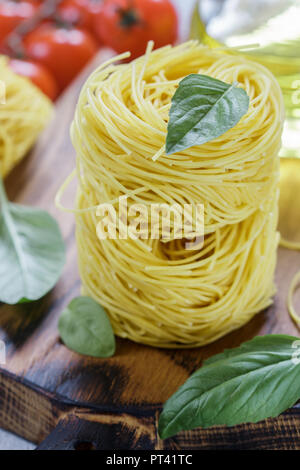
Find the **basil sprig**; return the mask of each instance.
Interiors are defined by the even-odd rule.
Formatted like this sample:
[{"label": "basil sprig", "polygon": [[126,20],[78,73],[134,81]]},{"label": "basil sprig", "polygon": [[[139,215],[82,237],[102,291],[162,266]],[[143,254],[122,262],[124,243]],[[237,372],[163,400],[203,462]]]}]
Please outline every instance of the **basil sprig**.
[{"label": "basil sprig", "polygon": [[166,142],[166,154],[168,155],[194,146],[203,144],[220,136],[236,125],[249,108],[249,98],[247,94],[243,89],[208,76],[199,74],[190,74],[181,81],[173,97],[169,117],[168,130]]},{"label": "basil sprig", "polygon": [[224,425],[231,426],[248,422],[257,422],[268,418],[277,416],[296,403],[300,396],[300,338],[284,335],[267,335],[261,337],[257,337],[235,349],[228,350],[207,360],[202,367],[191,376],[165,404],[159,420],[159,433],[162,439],[168,438],[183,430],[190,430],[197,427],[205,428],[216,425]]},{"label": "basil sprig", "polygon": [[63,312],[59,320],[58,328],[62,339],[66,346],[70,349],[81,354],[96,357],[109,357],[114,355],[116,346],[114,334],[108,317],[103,308],[95,301],[91,298],[83,296],[72,300],[68,306]]},{"label": "basil sprig", "polygon": [[22,301],[31,301],[39,299],[52,289],[57,282],[62,272],[65,260],[65,246],[57,223],[48,213],[38,209],[11,203],[7,198],[2,180],[0,179],[0,301],[9,304],[15,304]]}]

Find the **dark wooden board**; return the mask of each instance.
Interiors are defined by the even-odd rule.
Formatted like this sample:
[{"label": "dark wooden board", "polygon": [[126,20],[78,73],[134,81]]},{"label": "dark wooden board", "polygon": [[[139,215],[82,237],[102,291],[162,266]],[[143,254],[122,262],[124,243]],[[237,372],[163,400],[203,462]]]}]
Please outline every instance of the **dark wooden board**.
[{"label": "dark wooden board", "polygon": [[[285,304],[288,286],[293,275],[300,266],[300,253],[280,248],[276,277],[278,290],[273,306],[258,315],[243,328],[206,347],[187,350],[165,350],[139,345],[129,341],[118,339],[116,356],[109,359],[96,359],[80,356],[68,350],[60,341],[57,329],[57,321],[62,310],[74,296],[79,294],[80,282],[77,270],[73,215],[60,212],[55,208],[54,199],[57,189],[74,167],[75,153],[70,143],[69,130],[80,88],[87,74],[104,56],[100,56],[70,88],[57,104],[56,118],[46,131],[31,155],[18,166],[5,182],[11,200],[44,208],[58,219],[67,245],[67,262],[62,278],[53,291],[40,301],[16,306],[0,305],[0,339],[6,343],[7,363],[0,368],[0,426],[37,443],[41,443],[60,422],[54,436],[46,441],[44,448],[49,448],[49,440],[57,447],[57,435],[64,428],[71,441],[72,428],[75,435],[82,433],[82,421],[109,426],[111,435],[122,426],[124,437],[118,446],[137,448],[148,447],[220,448],[227,445],[243,448],[300,448],[299,425],[299,409],[295,408],[279,419],[248,427],[239,427],[227,430],[218,429],[185,433],[168,443],[161,443],[157,437],[156,427],[158,413],[162,403],[201,365],[202,360],[229,347],[234,347],[258,334],[285,333],[299,336],[299,332],[288,316]],[[64,205],[72,208],[75,187],[71,186],[64,198]],[[116,445],[116,439],[111,437],[111,445]],[[297,227],[300,240],[300,222]],[[296,303],[300,310],[300,298]]]}]

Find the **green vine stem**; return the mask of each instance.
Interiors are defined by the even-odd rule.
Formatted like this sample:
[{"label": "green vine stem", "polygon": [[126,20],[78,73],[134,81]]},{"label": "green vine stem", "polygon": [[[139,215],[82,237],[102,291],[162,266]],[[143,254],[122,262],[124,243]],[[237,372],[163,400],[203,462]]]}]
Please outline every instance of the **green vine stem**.
[{"label": "green vine stem", "polygon": [[54,17],[58,6],[62,0],[46,0],[38,9],[36,13],[33,17],[26,20],[16,27],[14,31],[6,38],[5,44],[14,57],[24,58],[26,54],[25,53],[22,41],[23,37],[32,31],[45,19]]}]

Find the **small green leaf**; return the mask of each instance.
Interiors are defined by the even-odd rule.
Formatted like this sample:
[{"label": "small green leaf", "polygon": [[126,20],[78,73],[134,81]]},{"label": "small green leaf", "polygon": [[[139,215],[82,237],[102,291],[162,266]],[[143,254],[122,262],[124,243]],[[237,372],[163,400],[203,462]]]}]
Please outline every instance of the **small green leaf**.
[{"label": "small green leaf", "polygon": [[172,99],[172,103],[170,111],[167,137],[166,142],[166,154],[168,155],[194,146],[203,144],[220,136],[236,125],[243,115],[247,113],[249,106],[249,98],[246,92],[242,89],[205,75],[197,74],[190,74],[181,81]]},{"label": "small green leaf", "polygon": [[207,360],[202,367],[191,376],[165,404],[159,420],[159,435],[164,439],[172,436],[182,430],[188,430],[198,427],[205,428],[216,425],[224,425],[231,426],[247,422],[257,422],[268,418],[277,416],[296,403],[300,396],[300,365],[299,356],[295,354],[295,347],[299,342],[299,338],[283,335],[269,335],[257,337],[235,349],[228,350]]},{"label": "small green leaf", "polygon": [[0,179],[0,201],[1,205],[0,220],[0,301],[9,304],[36,300],[42,297],[53,288],[61,275],[65,260],[65,247],[59,228],[55,220],[48,213],[38,209],[10,203],[7,199],[2,181]]},{"label": "small green leaf", "polygon": [[59,320],[59,331],[62,339],[66,346],[72,350],[81,354],[96,357],[109,357],[114,355],[116,346],[114,334],[108,317],[103,308],[91,298],[83,296],[73,299],[66,309],[63,312]]}]

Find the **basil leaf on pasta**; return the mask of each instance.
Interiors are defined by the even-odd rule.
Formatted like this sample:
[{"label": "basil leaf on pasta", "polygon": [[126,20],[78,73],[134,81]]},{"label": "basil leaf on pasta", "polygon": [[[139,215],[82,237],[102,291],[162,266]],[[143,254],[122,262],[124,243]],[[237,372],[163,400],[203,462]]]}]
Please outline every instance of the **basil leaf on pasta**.
[{"label": "basil leaf on pasta", "polygon": [[91,298],[83,296],[73,299],[63,312],[59,320],[59,331],[62,339],[66,346],[72,350],[81,354],[97,357],[109,357],[115,354],[115,337],[108,317],[103,308]]},{"label": "basil leaf on pasta", "polygon": [[203,144],[219,137],[237,124],[243,115],[247,113],[249,105],[249,98],[246,92],[242,89],[205,75],[197,74],[190,74],[181,81],[172,99],[172,103],[170,111],[167,137],[166,142],[166,154],[168,155],[194,146]]},{"label": "basil leaf on pasta", "polygon": [[1,207],[0,218],[0,301],[9,304],[15,304],[22,301],[31,301],[39,299],[52,289],[57,282],[62,272],[65,260],[65,247],[60,230],[55,220],[46,212],[38,209],[10,203],[7,198],[2,180],[0,178],[0,203]]},{"label": "basil leaf on pasta", "polygon": [[270,417],[275,417],[296,403],[300,396],[300,338],[284,335],[269,335],[257,337],[235,349],[228,350],[207,360],[202,367],[191,376],[165,404],[159,420],[159,434],[164,439],[172,436],[182,430],[189,430],[199,426],[205,428],[216,425],[224,425],[231,426],[247,422],[257,422]]}]

